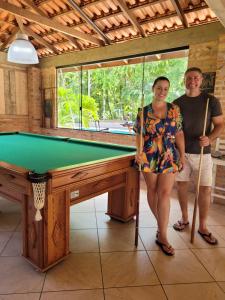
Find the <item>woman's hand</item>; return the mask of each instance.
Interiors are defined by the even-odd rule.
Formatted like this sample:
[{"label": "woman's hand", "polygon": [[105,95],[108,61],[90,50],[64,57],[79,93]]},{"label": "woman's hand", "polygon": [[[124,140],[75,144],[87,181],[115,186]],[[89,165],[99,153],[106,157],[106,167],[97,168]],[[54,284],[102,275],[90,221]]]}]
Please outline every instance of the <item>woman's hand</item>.
[{"label": "woman's hand", "polygon": [[185,163],[185,157],[183,154],[180,158],[181,165],[180,170],[180,171],[184,169]]},{"label": "woman's hand", "polygon": [[143,152],[136,154],[135,159],[135,160],[138,164],[142,164],[143,160]]}]

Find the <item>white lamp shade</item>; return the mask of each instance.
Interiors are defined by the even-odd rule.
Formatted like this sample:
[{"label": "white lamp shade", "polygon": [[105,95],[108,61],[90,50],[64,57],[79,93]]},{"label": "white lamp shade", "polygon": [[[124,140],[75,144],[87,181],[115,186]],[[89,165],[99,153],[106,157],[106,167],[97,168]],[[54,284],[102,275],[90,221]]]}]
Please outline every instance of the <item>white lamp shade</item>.
[{"label": "white lamp shade", "polygon": [[31,42],[28,40],[28,36],[24,34],[18,34],[16,40],[12,42],[10,46],[8,51],[7,60],[10,62],[21,64],[37,64],[40,62],[39,61],[36,50],[35,49]]}]

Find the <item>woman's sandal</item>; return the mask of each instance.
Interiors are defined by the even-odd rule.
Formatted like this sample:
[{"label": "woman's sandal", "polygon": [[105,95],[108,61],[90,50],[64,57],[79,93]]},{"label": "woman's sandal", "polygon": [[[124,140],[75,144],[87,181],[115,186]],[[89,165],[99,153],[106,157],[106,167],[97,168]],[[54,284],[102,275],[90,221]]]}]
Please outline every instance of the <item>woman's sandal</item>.
[{"label": "woman's sandal", "polygon": [[155,241],[157,245],[161,248],[162,252],[168,256],[172,256],[176,253],[170,251],[173,249],[171,245],[167,245],[161,242],[157,239]]},{"label": "woman's sandal", "polygon": [[218,244],[218,240],[211,234],[213,233],[208,232],[210,233],[203,233],[198,230],[198,232],[203,239],[208,243],[212,245],[214,245]]},{"label": "woman's sandal", "polygon": [[180,231],[184,230],[187,225],[188,227],[189,223],[190,222],[183,222],[183,220],[178,220],[177,223],[174,224],[173,227],[175,230]]},{"label": "woman's sandal", "polygon": [[156,238],[158,241],[159,235],[159,230],[157,230],[156,233]]}]

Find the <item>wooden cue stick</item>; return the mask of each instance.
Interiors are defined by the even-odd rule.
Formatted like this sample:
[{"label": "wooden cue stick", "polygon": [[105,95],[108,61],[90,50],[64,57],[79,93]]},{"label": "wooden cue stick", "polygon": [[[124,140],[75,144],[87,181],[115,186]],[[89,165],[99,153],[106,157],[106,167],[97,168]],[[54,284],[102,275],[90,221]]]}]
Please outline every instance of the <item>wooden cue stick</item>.
[{"label": "wooden cue stick", "polygon": [[[192,223],[191,234],[191,243],[195,242],[194,241],[195,226],[196,220],[197,208],[199,195],[200,183],[201,173],[202,163],[203,153],[204,147],[202,146],[201,148],[199,164],[198,175],[197,186],[195,198],[194,207]],[[205,113],[204,123],[203,132],[203,136],[205,136],[206,127],[208,111],[209,99],[208,97],[207,101]]]},{"label": "wooden cue stick", "polygon": [[[144,99],[144,75],[145,59],[145,55],[143,58],[143,64],[142,81],[142,90],[141,107],[140,125],[140,132],[139,145],[138,154],[140,154],[143,150],[143,117]],[[135,245],[136,247],[138,246],[138,242],[139,224],[139,207],[140,189],[140,182],[139,184],[139,194],[137,202],[136,211],[136,217],[135,234]],[[141,163],[139,163],[139,172],[141,172]]]}]

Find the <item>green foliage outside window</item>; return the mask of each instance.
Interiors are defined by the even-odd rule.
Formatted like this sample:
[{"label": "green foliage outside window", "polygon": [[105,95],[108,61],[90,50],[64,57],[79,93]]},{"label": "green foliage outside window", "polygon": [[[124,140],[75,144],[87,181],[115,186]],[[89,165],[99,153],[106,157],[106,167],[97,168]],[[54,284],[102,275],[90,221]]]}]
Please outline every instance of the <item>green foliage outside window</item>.
[{"label": "green foliage outside window", "polygon": [[[128,117],[130,121],[134,120],[141,102],[142,90],[142,84],[144,84],[144,92],[145,105],[152,101],[152,85],[155,79],[159,76],[165,76],[169,78],[171,84],[167,101],[171,102],[184,93],[183,79],[183,75],[187,67],[187,58],[166,60],[149,62],[144,64],[144,83],[143,82],[143,64],[132,64],[123,66],[103,68],[98,68],[91,70],[82,71],[82,127],[88,128],[91,121],[100,120],[118,120],[123,121]],[[81,104],[81,80],[80,71],[74,72],[58,72],[58,116],[59,126],[64,127],[76,128],[75,124],[79,123],[80,110]]]}]

